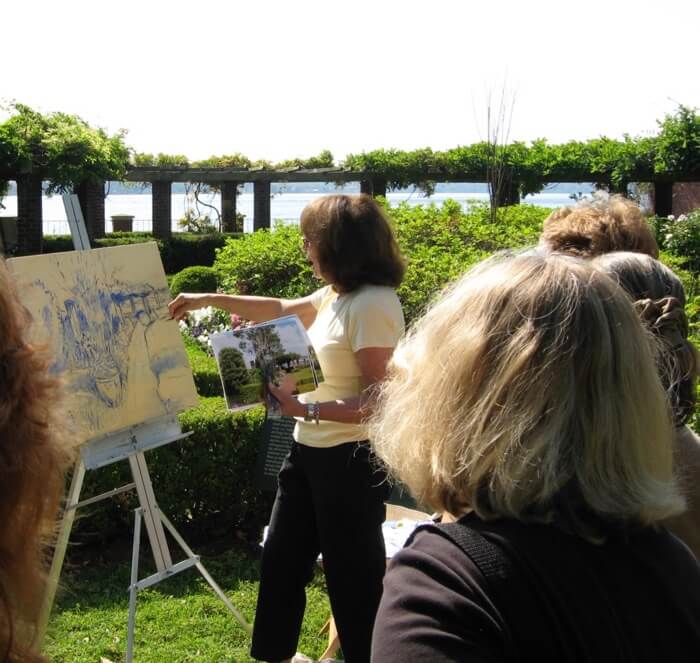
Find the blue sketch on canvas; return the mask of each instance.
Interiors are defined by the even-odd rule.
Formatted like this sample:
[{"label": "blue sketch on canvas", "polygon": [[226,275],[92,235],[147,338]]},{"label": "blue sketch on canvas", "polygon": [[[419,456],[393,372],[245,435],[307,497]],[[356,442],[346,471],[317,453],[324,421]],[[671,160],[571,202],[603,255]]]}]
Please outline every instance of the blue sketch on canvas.
[{"label": "blue sketch on canvas", "polygon": [[68,275],[60,274],[64,281],[59,285],[36,279],[30,284],[44,293],[40,321],[48,336],[53,337],[55,362],[51,370],[62,375],[70,391],[81,403],[79,415],[93,431],[101,430],[108,412],[140,405],[145,401],[150,410],[161,410],[163,415],[184,409],[178,401],[179,392],[168,379],[176,381],[189,371],[186,356],[180,347],[164,347],[160,334],[163,325],[172,325],[167,309],[170,293],[164,282],[162,286],[138,282],[125,282],[116,275],[116,268],[105,263],[85,265],[79,255],[73,255],[79,267]]}]

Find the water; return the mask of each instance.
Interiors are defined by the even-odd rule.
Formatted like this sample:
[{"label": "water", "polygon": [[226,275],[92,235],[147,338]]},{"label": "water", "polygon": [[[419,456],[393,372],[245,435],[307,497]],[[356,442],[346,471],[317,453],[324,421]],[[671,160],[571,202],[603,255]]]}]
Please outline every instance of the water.
[{"label": "water", "polygon": [[[126,214],[134,216],[133,231],[150,231],[152,227],[152,202],[150,194],[109,194],[105,202],[106,232],[112,232],[111,215]],[[411,205],[425,205],[434,204],[440,207],[446,199],[455,200],[465,207],[472,201],[488,201],[488,194],[476,192],[442,192],[438,191],[428,198],[416,191],[398,191],[388,193],[387,197],[392,206],[404,201]],[[285,192],[273,195],[271,202],[271,217],[289,223],[297,223],[304,207],[315,198],[325,194],[316,192]],[[61,196],[43,196],[43,224],[44,234],[70,234]],[[541,193],[525,197],[524,202],[540,206],[553,208],[571,204],[570,194],[565,192]],[[185,194],[172,194],[172,231],[180,231],[177,222],[184,215],[188,206],[193,207],[195,203]],[[253,225],[253,193],[240,193],[237,198],[237,211],[245,215],[244,230],[251,233]],[[0,209],[0,216],[17,216],[17,197],[10,195],[1,200],[6,209]],[[205,202],[220,210],[220,194],[206,194],[199,197]],[[202,214],[209,214],[215,220],[216,214],[202,204],[199,209]]]}]

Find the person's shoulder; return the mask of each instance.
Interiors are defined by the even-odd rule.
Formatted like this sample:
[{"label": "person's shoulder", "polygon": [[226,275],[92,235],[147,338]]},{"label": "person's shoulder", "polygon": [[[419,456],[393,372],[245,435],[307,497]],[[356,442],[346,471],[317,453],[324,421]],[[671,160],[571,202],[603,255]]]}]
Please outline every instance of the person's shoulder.
[{"label": "person's shoulder", "polygon": [[408,540],[405,547],[394,556],[393,561],[397,564],[417,565],[424,570],[430,569],[432,574],[437,574],[443,577],[447,574],[465,585],[484,587],[486,582],[478,567],[470,557],[465,554],[461,554],[457,545],[436,526],[430,525],[417,528]]},{"label": "person's shoulder", "polygon": [[325,302],[331,298],[335,294],[333,290],[331,285],[325,285],[320,288],[312,293],[311,298],[311,302],[315,309],[319,310]]},{"label": "person's shoulder", "polygon": [[351,306],[357,308],[366,306],[383,308],[390,312],[396,309],[401,309],[399,298],[393,287],[368,284],[360,287],[351,293]]}]

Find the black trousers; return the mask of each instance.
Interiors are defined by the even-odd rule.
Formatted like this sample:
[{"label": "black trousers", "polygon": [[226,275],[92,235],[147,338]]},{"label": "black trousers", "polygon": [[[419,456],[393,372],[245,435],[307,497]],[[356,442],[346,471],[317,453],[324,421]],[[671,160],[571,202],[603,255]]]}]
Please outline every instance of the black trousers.
[{"label": "black trousers", "polygon": [[372,457],[368,442],[351,442],[328,448],[315,448],[295,443],[280,471],[278,488],[262,558],[261,576],[251,652],[252,657],[266,661],[279,661],[293,656],[296,650],[306,603],[305,587],[312,578],[318,552],[322,553],[329,597],[345,659],[349,663],[367,663],[370,658],[372,628],[381,595],[385,564],[385,549],[381,528],[386,512],[384,501],[388,498],[389,488],[385,472]]}]

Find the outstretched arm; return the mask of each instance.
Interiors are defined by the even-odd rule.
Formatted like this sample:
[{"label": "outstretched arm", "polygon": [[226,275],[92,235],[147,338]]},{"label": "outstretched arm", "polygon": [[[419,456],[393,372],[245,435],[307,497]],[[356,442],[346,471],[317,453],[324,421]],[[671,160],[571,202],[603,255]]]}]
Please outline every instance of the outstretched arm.
[{"label": "outstretched arm", "polygon": [[172,319],[181,320],[190,311],[211,306],[239,315],[243,319],[263,322],[283,316],[296,314],[307,329],[313,322],[317,312],[312,303],[313,295],[296,299],[284,299],[268,297],[233,295],[214,293],[181,293],[167,305]]}]

